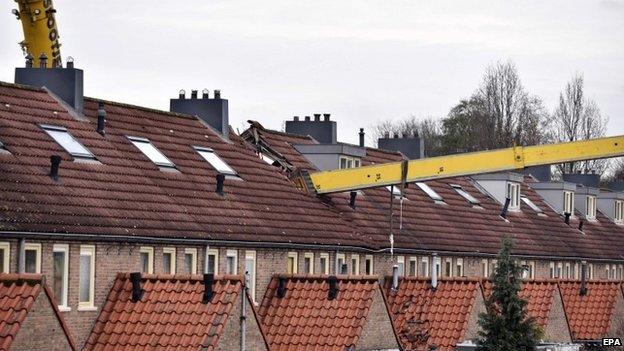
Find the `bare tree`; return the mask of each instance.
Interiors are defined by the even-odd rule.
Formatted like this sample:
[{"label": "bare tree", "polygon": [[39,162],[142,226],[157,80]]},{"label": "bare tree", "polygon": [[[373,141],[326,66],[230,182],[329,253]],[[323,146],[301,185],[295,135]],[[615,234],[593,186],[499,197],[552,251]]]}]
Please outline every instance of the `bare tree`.
[{"label": "bare tree", "polygon": [[374,141],[387,135],[391,136],[395,135],[404,136],[414,136],[416,135],[424,139],[425,153],[426,157],[436,156],[440,154],[440,121],[431,117],[420,119],[414,116],[410,116],[409,118],[397,121],[380,121],[372,127],[373,130],[372,135]]},{"label": "bare tree", "polygon": [[[606,132],[606,128],[608,120],[602,116],[596,103],[584,96],[584,79],[582,74],[577,74],[567,83],[565,88],[560,94],[559,103],[553,114],[551,124],[551,135],[556,141],[565,142],[590,139],[604,136]],[[596,172],[601,174],[605,172],[608,167],[608,162],[605,160],[593,160],[589,161],[573,162],[557,166],[560,172],[565,173],[585,173]]]}]

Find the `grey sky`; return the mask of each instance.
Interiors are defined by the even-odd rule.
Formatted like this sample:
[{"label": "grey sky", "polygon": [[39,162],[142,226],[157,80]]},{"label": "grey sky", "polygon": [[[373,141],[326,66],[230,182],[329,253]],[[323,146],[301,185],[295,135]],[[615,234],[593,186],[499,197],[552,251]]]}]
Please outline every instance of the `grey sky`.
[{"label": "grey sky", "polygon": [[[527,91],[542,97],[549,111],[554,108],[560,90],[575,72],[584,72],[587,96],[595,100],[609,119],[609,135],[624,133],[624,1],[442,1],[428,2],[406,1],[276,1],[272,0],[258,1],[81,1],[55,0],[63,57],[74,56],[77,67],[85,70],[86,95],[162,109],[168,109],[168,99],[177,95],[179,89],[220,89],[230,101],[231,124],[242,131],[248,119],[256,119],[269,128],[280,129],[285,118],[330,112],[339,125],[339,139],[350,142],[357,141],[357,128],[370,126],[380,119],[399,119],[410,115],[443,117],[454,104],[475,90],[487,65],[501,59],[515,61]],[[17,42],[22,40],[21,26],[11,15],[12,1],[1,1],[0,5],[1,31],[0,80],[13,82],[13,66],[24,64]]]}]

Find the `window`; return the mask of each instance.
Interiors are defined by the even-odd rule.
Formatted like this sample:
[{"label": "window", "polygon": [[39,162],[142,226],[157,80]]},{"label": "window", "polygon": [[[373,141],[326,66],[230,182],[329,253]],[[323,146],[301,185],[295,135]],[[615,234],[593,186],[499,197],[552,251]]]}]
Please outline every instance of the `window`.
[{"label": "window", "polygon": [[10,243],[8,242],[0,242],[0,273],[9,273],[9,262],[10,252]]},{"label": "window", "polygon": [[563,277],[563,264],[560,262],[558,262],[556,266],[556,277],[559,278]]},{"label": "window", "polygon": [[405,274],[405,260],[403,256],[399,256],[397,257],[398,275],[400,276],[404,276]]},{"label": "window", "polygon": [[409,258],[408,271],[408,275],[411,276],[417,276],[417,267],[418,269],[417,262],[417,257],[413,256]]},{"label": "window", "polygon": [[427,257],[422,257],[421,260],[421,270],[420,275],[423,277],[429,277],[430,273],[429,268],[429,258]]},{"label": "window", "polygon": [[536,204],[531,201],[528,197],[522,196],[521,198],[523,202],[527,205],[534,211],[539,214],[543,212]]},{"label": "window", "polygon": [[128,136],[128,138],[131,142],[136,147],[147,157],[155,164],[162,167],[172,168],[176,166],[161,152],[147,139],[144,138]]},{"label": "window", "polygon": [[623,280],[624,278],[624,267],[623,265],[619,265],[618,268],[617,279],[619,280]]},{"label": "window", "polygon": [[512,182],[508,182],[507,185],[507,191],[506,196],[510,199],[509,206],[509,210],[519,210],[520,208],[520,184]]},{"label": "window", "polygon": [[249,284],[248,289],[253,301],[256,301],[255,293],[256,281],[256,251],[245,251],[245,273],[249,280],[248,281]]},{"label": "window", "polygon": [[623,223],[624,221],[624,201],[615,201],[615,211],[614,218],[615,222],[619,223]]},{"label": "window", "polygon": [[345,256],[346,255],[338,253],[340,254],[337,254],[336,259],[337,267],[336,267],[338,274],[347,274],[348,271],[347,268]]},{"label": "window", "polygon": [[489,275],[494,274],[495,271],[498,266],[497,260],[496,259],[492,259],[491,261],[490,259]]},{"label": "window", "polygon": [[68,274],[69,246],[66,244],[55,244],[53,247],[53,261],[52,284],[53,293],[59,305],[59,310],[68,310],[68,303],[67,299],[68,287]]},{"label": "window", "polygon": [[344,169],[360,167],[360,160],[357,158],[345,156],[340,156],[339,161],[339,167],[340,169]]},{"label": "window", "polygon": [[456,192],[470,203],[470,204],[475,205],[479,205],[480,203],[479,201],[470,194],[463,189],[460,185],[454,184],[450,184],[450,185]]},{"label": "window", "polygon": [[574,274],[573,278],[575,279],[579,279],[580,277],[579,270],[579,266],[578,262],[575,262],[574,265]]},{"label": "window", "polygon": [[416,185],[432,199],[435,201],[444,201],[442,197],[430,187],[426,184],[422,182],[416,182]]},{"label": "window", "polygon": [[319,266],[321,274],[329,275],[329,254],[327,253],[320,253],[319,256]]},{"label": "window", "polygon": [[66,128],[57,126],[45,125],[41,125],[45,132],[51,137],[66,151],[71,155],[75,157],[84,158],[88,158],[92,159],[96,157],[85,147],[79,142],[68,132]]},{"label": "window", "polygon": [[455,268],[456,266],[455,272],[455,276],[459,277],[463,277],[464,276],[463,265],[463,259],[461,258],[457,258]]},{"label": "window", "polygon": [[289,252],[287,258],[287,273],[290,274],[296,274],[298,271],[297,263],[298,259],[298,254],[295,252]]},{"label": "window", "polygon": [[154,249],[151,247],[141,247],[140,250],[140,262],[141,272],[143,273],[152,274],[153,272],[153,265],[154,259],[153,261]]},{"label": "window", "polygon": [[235,250],[227,250],[226,253],[226,270],[225,274],[232,275],[236,275],[237,273],[237,251]]},{"label": "window", "polygon": [[218,250],[216,249],[207,249],[206,251],[205,272],[205,273],[210,274],[218,274]]},{"label": "window", "polygon": [[274,165],[272,164],[276,161],[274,159],[264,153],[260,153],[260,156],[263,161],[270,165]]},{"label": "window", "polygon": [[176,270],[175,268],[176,266],[176,249],[174,248],[163,248],[163,273],[168,274],[175,274]]},{"label": "window", "polygon": [[490,277],[489,276],[489,269],[488,260],[486,259],[482,259],[481,264],[481,268],[482,276],[486,278]]},{"label": "window", "polygon": [[84,308],[94,308],[94,295],[95,273],[95,246],[89,245],[81,245],[80,250],[79,284],[79,309]]},{"label": "window", "polygon": [[605,268],[605,273],[606,273],[605,275],[606,279],[610,279],[610,266],[607,264]]},{"label": "window", "polygon": [[374,274],[373,263],[373,256],[371,255],[366,255],[365,258],[365,274],[368,275],[372,275]]},{"label": "window", "polygon": [[564,273],[563,273],[565,278],[571,278],[571,266],[569,262],[566,262],[564,266]]},{"label": "window", "polygon": [[190,274],[196,274],[197,272],[197,249],[193,248],[186,248],[184,254],[184,269],[185,273]]},{"label": "window", "polygon": [[396,198],[400,198],[401,196],[401,192],[400,187],[396,186],[387,186],[386,188],[387,190],[392,192],[394,197]]},{"label": "window", "polygon": [[304,273],[309,274],[313,274],[314,272],[314,253],[310,252],[306,252],[308,253],[304,253]]},{"label": "window", "polygon": [[437,257],[434,257],[433,262],[433,263],[435,266],[437,274],[437,277],[441,277],[442,275],[441,262],[441,258]]},{"label": "window", "polygon": [[531,279],[535,279],[535,261],[529,261],[527,265],[527,278]]},{"label": "window", "polygon": [[25,243],[25,273],[34,273],[41,274],[41,244],[35,243]]},{"label": "window", "polygon": [[351,274],[354,275],[359,275],[360,268],[359,265],[360,261],[359,259],[359,255],[352,254],[351,257]]},{"label": "window", "polygon": [[237,175],[236,171],[233,169],[212,150],[212,149],[200,147],[193,147],[212,167],[220,173],[228,175]]},{"label": "window", "polygon": [[550,278],[556,278],[555,264],[554,262],[550,262],[549,266]]},{"label": "window", "polygon": [[445,259],[444,270],[444,276],[447,277],[452,277],[452,271],[453,273],[452,264],[452,260],[451,258],[447,258]]},{"label": "window", "polygon": [[596,197],[594,196],[588,195],[586,198],[586,217],[589,221],[590,220],[596,219]]},{"label": "window", "polygon": [[588,275],[588,279],[593,279],[594,277],[594,267],[592,263],[588,264],[588,270],[587,268]]},{"label": "window", "polygon": [[569,213],[573,215],[574,213],[574,193],[570,191],[564,191],[564,199],[563,214]]}]

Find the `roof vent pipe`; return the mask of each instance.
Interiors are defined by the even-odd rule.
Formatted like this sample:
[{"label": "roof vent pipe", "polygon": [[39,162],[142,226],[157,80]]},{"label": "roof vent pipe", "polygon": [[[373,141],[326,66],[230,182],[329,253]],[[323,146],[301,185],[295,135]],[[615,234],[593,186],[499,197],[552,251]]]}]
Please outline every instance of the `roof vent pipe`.
[{"label": "roof vent pipe", "polygon": [[507,197],[501,213],[500,215],[501,217],[506,219],[508,210],[510,203],[510,199],[511,198]]},{"label": "roof vent pipe", "polygon": [[212,299],[214,295],[213,289],[214,279],[214,274],[204,274],[203,276],[204,290],[202,301],[203,305],[209,303]]},{"label": "roof vent pipe", "polygon": [[350,194],[349,206],[353,209],[355,209],[355,204],[357,193],[356,191],[351,191]]},{"label": "roof vent pipe", "polygon": [[433,254],[432,260],[431,273],[431,286],[433,290],[437,289],[438,283],[438,261],[439,259],[436,254]]},{"label": "roof vent pipe", "polygon": [[209,99],[209,91],[208,89],[204,89],[202,92],[202,99]]},{"label": "roof vent pipe", "polygon": [[197,99],[198,97],[198,91],[196,90],[191,90],[191,99]]},{"label": "roof vent pipe", "polygon": [[333,300],[337,297],[338,291],[338,281],[336,276],[330,276],[328,279],[329,289],[328,294],[328,298],[329,300]]},{"label": "roof vent pipe", "polygon": [[360,128],[359,135],[359,145],[360,147],[364,147],[365,142],[364,137],[365,137],[364,128]]},{"label": "roof vent pipe", "polygon": [[299,116],[294,116],[293,119],[293,121],[299,121]]},{"label": "roof vent pipe", "polygon": [[579,292],[581,296],[585,296],[587,293],[586,281],[587,279],[587,262],[582,260],[581,265],[581,285],[580,292]]},{"label": "roof vent pipe", "polygon": [[399,268],[397,264],[394,264],[392,268],[392,290],[395,291],[397,290],[399,282]]},{"label": "roof vent pipe", "polygon": [[222,196],[224,195],[224,194],[223,190],[224,186],[225,175],[220,173],[216,176],[217,185],[216,183],[216,188],[215,192]]},{"label": "roof vent pipe", "polygon": [[39,58],[40,66],[40,68],[44,69],[47,68],[47,55],[44,53],[42,53]]},{"label": "roof vent pipe", "polygon": [[66,62],[66,68],[74,68],[74,58],[72,56],[68,56]]},{"label": "roof vent pipe", "polygon": [[564,218],[565,216],[564,220],[565,224],[569,225],[570,223],[570,221],[571,213],[567,212],[565,213],[564,214]]},{"label": "roof vent pipe", "polygon": [[330,115],[329,113],[325,113],[324,115],[323,113],[323,120],[326,121],[330,121]]},{"label": "roof vent pipe", "polygon": [[310,121],[310,116],[305,116],[304,120],[306,121]]},{"label": "roof vent pipe", "polygon": [[50,158],[51,166],[49,175],[53,180],[58,181],[59,177],[59,170],[61,161],[61,157],[58,155],[51,155]]},{"label": "roof vent pipe", "polygon": [[186,93],[184,89],[181,89],[179,92],[179,99],[185,99],[185,93]]},{"label": "roof vent pipe", "polygon": [[104,103],[99,101],[98,105],[97,116],[97,132],[102,135],[106,134],[105,133],[105,126],[106,112],[104,108]]},{"label": "roof vent pipe", "polygon": [[134,273],[130,273],[130,279],[132,286],[132,296],[131,298],[132,302],[138,302],[142,298],[143,292],[140,285],[141,277],[141,273],[139,272],[132,272]]},{"label": "roof vent pipe", "polygon": [[221,91],[219,90],[214,90],[214,99],[221,99]]},{"label": "roof vent pipe", "polygon": [[320,121],[321,114],[314,114],[314,121]]},{"label": "roof vent pipe", "polygon": [[284,298],[286,293],[286,288],[285,286],[286,280],[284,277],[280,277],[278,281],[277,293],[277,297],[280,298]]},{"label": "roof vent pipe", "polygon": [[26,61],[25,66],[27,68],[32,68],[33,66],[34,60],[33,56],[29,53],[26,57]]},{"label": "roof vent pipe", "polygon": [[579,228],[578,226],[579,231],[583,232],[581,231],[583,231],[584,221],[582,218],[579,222]]}]

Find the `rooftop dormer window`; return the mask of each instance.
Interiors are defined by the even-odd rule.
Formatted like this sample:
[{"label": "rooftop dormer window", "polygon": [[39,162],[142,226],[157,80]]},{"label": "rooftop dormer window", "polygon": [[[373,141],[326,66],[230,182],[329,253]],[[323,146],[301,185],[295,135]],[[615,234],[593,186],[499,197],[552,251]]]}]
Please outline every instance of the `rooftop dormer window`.
[{"label": "rooftop dormer window", "polygon": [[428,185],[426,184],[427,183],[419,182],[414,183],[432,199],[437,202],[443,202],[444,200],[441,196]]},{"label": "rooftop dormer window", "polygon": [[41,125],[45,132],[51,137],[65,150],[71,155],[77,158],[90,159],[95,159],[95,156],[85,147],[72,136],[65,127],[56,126],[50,125]]},{"label": "rooftop dormer window", "polygon": [[506,197],[510,199],[509,206],[509,210],[515,211],[519,211],[520,209],[520,184],[513,182],[507,182],[507,186]]},{"label": "rooftop dormer window", "polygon": [[564,215],[569,212],[572,216],[574,213],[574,193],[571,191],[564,191],[563,213]]},{"label": "rooftop dormer window", "polygon": [[232,168],[211,149],[202,147],[193,147],[212,167],[220,173],[227,175],[237,176],[237,172]]},{"label": "rooftop dormer window", "polygon": [[353,157],[344,156],[340,156],[339,161],[339,168],[342,169],[346,169],[360,167],[360,159]]},{"label": "rooftop dormer window", "polygon": [[161,167],[174,168],[175,166],[166,156],[151,143],[149,139],[138,137],[128,136],[127,138],[147,157],[155,164]]},{"label": "rooftop dormer window", "polygon": [[596,218],[596,197],[589,194],[586,198],[586,219],[591,220],[597,219]]},{"label": "rooftop dormer window", "polygon": [[463,189],[460,185],[454,184],[450,184],[451,187],[461,196],[465,199],[471,204],[476,206],[480,204],[479,200],[478,200],[469,193]]},{"label": "rooftop dormer window", "polygon": [[624,223],[624,201],[615,201],[615,210],[614,219],[616,223],[620,224]]}]

